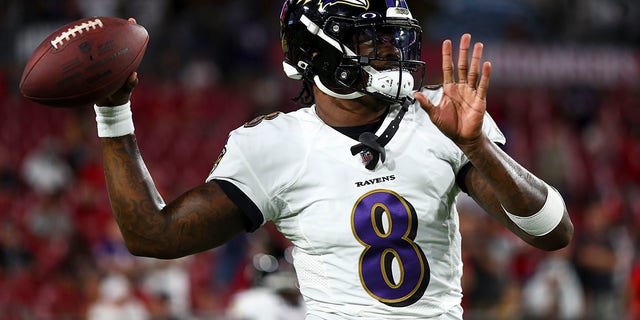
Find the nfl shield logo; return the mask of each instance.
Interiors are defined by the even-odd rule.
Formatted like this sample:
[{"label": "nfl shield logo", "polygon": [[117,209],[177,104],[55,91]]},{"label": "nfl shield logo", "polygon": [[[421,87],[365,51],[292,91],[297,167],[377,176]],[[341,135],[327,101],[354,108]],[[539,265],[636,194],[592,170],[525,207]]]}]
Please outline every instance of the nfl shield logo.
[{"label": "nfl shield logo", "polygon": [[365,150],[360,153],[362,161],[362,162],[365,166],[373,159],[373,155],[369,150]]}]

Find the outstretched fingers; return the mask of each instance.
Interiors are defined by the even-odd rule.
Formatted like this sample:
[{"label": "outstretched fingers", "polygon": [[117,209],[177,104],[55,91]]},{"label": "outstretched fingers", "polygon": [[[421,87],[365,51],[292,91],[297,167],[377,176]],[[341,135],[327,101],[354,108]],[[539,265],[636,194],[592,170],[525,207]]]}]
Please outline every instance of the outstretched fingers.
[{"label": "outstretched fingers", "polygon": [[[457,63],[457,69],[458,83],[462,84],[466,84],[473,90],[477,90],[478,98],[485,99],[487,94],[489,83],[491,68],[491,64],[488,62],[481,63],[484,45],[481,42],[474,44],[470,65],[469,64],[468,57],[471,44],[471,34],[463,34],[460,40],[459,51],[459,55]],[[452,50],[452,41],[448,39],[442,43],[442,59],[443,83],[446,84],[456,83]]]},{"label": "outstretched fingers", "polygon": [[490,80],[491,72],[491,64],[489,61],[485,61],[482,66],[482,77],[481,75],[480,81],[477,88],[477,97],[481,99],[481,100],[485,100],[487,95]]},{"label": "outstretched fingers", "polygon": [[473,50],[470,67],[468,75],[468,83],[471,87],[475,89],[476,87],[480,71],[480,62],[482,58],[483,50],[483,43],[476,43]]},{"label": "outstretched fingers", "polygon": [[471,39],[470,34],[465,34],[461,37],[459,49],[458,64],[457,66],[458,70],[458,79],[459,83],[467,83],[467,77],[469,68],[468,65],[468,55]]},{"label": "outstretched fingers", "polygon": [[454,73],[452,53],[452,41],[447,39],[443,42],[442,47],[442,61],[443,79],[443,83],[445,84],[454,83],[454,77],[453,73]]}]

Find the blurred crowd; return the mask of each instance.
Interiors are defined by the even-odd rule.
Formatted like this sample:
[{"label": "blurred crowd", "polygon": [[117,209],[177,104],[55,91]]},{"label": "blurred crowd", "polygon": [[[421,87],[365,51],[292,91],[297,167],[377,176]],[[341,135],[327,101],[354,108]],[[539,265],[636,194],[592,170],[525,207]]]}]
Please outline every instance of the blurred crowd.
[{"label": "blurred crowd", "polygon": [[[259,314],[267,320],[281,312],[296,320],[305,312],[296,291],[288,244],[269,223],[254,233],[240,236],[225,246],[185,258],[168,261],[135,257],[127,252],[109,208],[92,110],[52,109],[26,101],[18,93],[17,84],[27,58],[40,41],[59,26],[86,16],[134,17],[149,30],[151,42],[139,71],[141,82],[132,99],[137,140],[155,182],[165,199],[172,199],[190,187],[203,182],[223,146],[228,132],[254,117],[277,110],[288,111],[298,108],[292,101],[300,86],[282,74],[278,22],[281,1],[127,0],[0,0],[0,171],[0,316],[4,319],[254,319],[256,310],[272,310]],[[577,231],[569,248],[553,253],[538,251],[518,240],[461,194],[459,209],[463,239],[465,311],[466,319],[640,319],[640,78],[634,77],[602,84],[596,81],[559,82],[548,79],[525,86],[497,80],[490,89],[488,109],[507,137],[506,151],[530,170],[558,188],[565,197]],[[531,44],[539,48],[555,45],[626,50],[640,57],[640,3],[630,0],[434,0],[409,2],[423,24],[428,71],[427,83],[439,82],[439,43],[445,38],[457,39],[465,31],[487,45]]]}]

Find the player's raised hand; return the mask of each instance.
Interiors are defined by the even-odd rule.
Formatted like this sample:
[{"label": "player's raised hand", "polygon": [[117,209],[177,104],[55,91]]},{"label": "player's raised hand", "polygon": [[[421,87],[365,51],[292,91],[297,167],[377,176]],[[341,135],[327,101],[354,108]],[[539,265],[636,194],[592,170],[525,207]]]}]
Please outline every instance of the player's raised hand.
[{"label": "player's raised hand", "polygon": [[448,39],[444,41],[442,46],[443,96],[439,104],[435,107],[421,92],[414,95],[423,108],[429,115],[432,121],[442,132],[459,146],[467,145],[476,141],[481,137],[483,117],[486,109],[486,98],[492,65],[487,61],[482,64],[482,70],[480,70],[483,47],[483,43],[476,43],[473,48],[470,67],[468,60],[471,38],[470,34],[464,34],[461,38],[457,66],[458,80],[455,79],[452,51],[452,42]]}]

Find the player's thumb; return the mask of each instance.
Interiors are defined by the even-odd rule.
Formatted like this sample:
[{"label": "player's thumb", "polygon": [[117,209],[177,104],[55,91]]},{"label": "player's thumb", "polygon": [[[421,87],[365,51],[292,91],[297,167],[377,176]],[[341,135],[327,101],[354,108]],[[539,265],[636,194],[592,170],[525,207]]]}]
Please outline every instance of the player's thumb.
[{"label": "player's thumb", "polygon": [[139,82],[138,75],[136,71],[133,71],[125,83],[122,89],[125,93],[129,93],[129,95],[138,84]]},{"label": "player's thumb", "polygon": [[436,106],[422,93],[420,92],[416,92],[415,94],[414,92],[414,97],[419,103],[422,108],[427,112],[430,117],[432,117],[435,111]]}]

